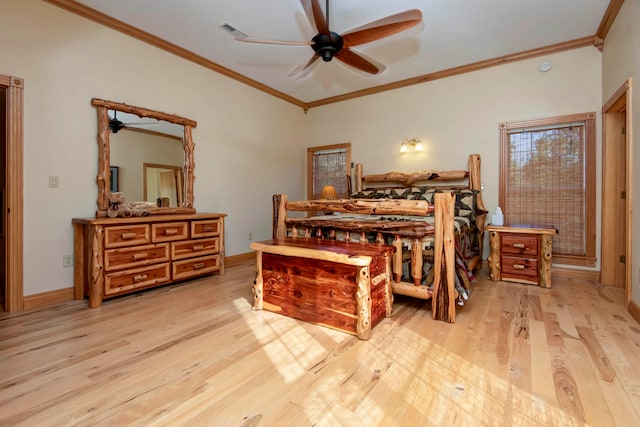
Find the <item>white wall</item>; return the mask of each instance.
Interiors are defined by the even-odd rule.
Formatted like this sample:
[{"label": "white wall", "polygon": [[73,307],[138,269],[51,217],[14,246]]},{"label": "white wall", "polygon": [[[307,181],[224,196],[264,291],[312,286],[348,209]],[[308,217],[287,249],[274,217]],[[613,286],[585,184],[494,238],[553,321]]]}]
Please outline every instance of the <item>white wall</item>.
[{"label": "white wall", "polygon": [[[195,206],[199,212],[227,212],[226,229],[227,256],[249,252],[248,232],[252,231],[255,241],[269,238],[271,234],[271,194],[282,191],[296,198],[302,198],[304,175],[304,114],[301,109],[230,79],[39,0],[3,0],[0,18],[0,73],[25,78],[24,178],[24,295],[30,295],[73,286],[73,268],[62,268],[62,255],[73,253],[71,218],[95,215],[97,192],[96,179],[98,154],[96,112],[89,102],[94,97],[135,105],[187,117],[198,122],[193,134],[195,144]],[[59,175],[59,188],[48,188],[48,175]]]},{"label": "white wall", "polygon": [[[631,123],[632,135],[631,149],[633,170],[631,180],[635,184],[632,188],[632,211],[637,213],[632,217],[632,242],[640,242],[640,219],[637,214],[640,210],[640,152],[638,145],[640,141],[640,109],[639,105],[640,95],[640,27],[637,23],[640,19],[640,0],[626,0],[623,5],[606,38],[603,53],[603,78],[602,82],[603,98],[605,102],[611,98],[617,90],[630,76],[632,80],[631,98],[633,103]],[[640,249],[635,243],[631,254],[632,266],[632,294],[631,298],[636,305],[640,305]]]},{"label": "white wall", "polygon": [[[499,123],[597,111],[597,129],[601,129],[601,54],[595,47],[587,47],[496,67],[313,109],[308,114],[309,146],[348,142],[352,142],[352,160],[357,163],[364,163],[364,174],[394,171],[409,172],[426,169],[467,169],[467,154],[477,153],[481,155],[481,174],[485,188],[483,195],[487,209],[494,212],[498,201],[499,169]],[[426,142],[426,150],[420,154],[399,154],[399,146],[403,139],[416,136]],[[600,206],[601,132],[597,131],[597,202]],[[538,63],[550,61],[554,67],[544,74],[538,70]],[[600,247],[599,214],[598,210],[597,255]]]}]

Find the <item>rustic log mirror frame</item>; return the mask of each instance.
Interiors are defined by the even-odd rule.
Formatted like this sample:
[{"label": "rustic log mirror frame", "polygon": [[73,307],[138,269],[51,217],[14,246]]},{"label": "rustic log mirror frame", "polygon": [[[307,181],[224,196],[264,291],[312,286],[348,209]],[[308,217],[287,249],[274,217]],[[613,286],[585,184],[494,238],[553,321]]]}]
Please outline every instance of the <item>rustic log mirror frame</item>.
[{"label": "rustic log mirror frame", "polygon": [[110,136],[108,110],[115,110],[133,114],[142,118],[146,117],[165,121],[183,126],[184,130],[183,146],[184,150],[184,160],[183,175],[184,195],[181,206],[174,208],[160,208],[154,209],[150,213],[168,214],[173,213],[195,213],[193,206],[194,182],[195,178],[194,173],[195,164],[194,159],[194,144],[192,138],[192,128],[197,127],[197,122],[175,115],[115,102],[94,98],[90,102],[97,109],[98,127],[98,133],[97,138],[99,150],[97,184],[98,188],[97,210],[96,217],[106,216],[110,192]]}]

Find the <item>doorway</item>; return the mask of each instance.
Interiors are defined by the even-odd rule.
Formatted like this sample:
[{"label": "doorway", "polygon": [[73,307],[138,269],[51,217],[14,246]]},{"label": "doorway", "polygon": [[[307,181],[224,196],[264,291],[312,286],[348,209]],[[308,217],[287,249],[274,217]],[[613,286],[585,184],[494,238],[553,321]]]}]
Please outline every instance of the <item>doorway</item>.
[{"label": "doorway", "polygon": [[0,75],[0,87],[2,91],[1,108],[4,113],[0,125],[3,136],[1,146],[3,162],[0,166],[2,178],[0,182],[2,186],[1,211],[0,215],[2,226],[2,275],[4,295],[4,311],[9,312],[22,311],[24,306],[23,297],[23,124],[24,120],[23,93],[24,81],[19,77]]},{"label": "doorway", "polygon": [[603,139],[602,182],[601,273],[600,280],[603,285],[625,288],[627,304],[631,294],[631,198],[631,188],[629,180],[632,175],[630,160],[631,121],[629,115],[631,110],[630,99],[631,81],[629,78],[603,107]]}]

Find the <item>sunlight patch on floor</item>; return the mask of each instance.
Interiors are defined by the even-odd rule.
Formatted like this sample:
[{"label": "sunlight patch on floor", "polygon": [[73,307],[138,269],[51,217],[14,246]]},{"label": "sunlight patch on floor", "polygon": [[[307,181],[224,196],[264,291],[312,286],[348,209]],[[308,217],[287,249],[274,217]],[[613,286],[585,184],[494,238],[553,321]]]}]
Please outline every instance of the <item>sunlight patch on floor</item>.
[{"label": "sunlight patch on floor", "polygon": [[[316,361],[326,352],[326,348],[318,343],[314,336],[300,325],[300,321],[281,315],[261,310],[256,311],[241,312],[251,330],[278,371],[286,383],[290,383],[296,380],[306,373],[307,367]],[[247,304],[245,299],[234,300],[235,306]],[[342,333],[331,331],[343,337]]]}]

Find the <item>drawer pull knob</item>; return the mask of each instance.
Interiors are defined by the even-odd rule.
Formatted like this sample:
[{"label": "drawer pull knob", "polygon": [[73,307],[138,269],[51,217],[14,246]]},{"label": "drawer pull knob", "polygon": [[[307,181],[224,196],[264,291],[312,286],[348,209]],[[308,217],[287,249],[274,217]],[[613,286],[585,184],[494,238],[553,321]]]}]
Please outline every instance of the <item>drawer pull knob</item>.
[{"label": "drawer pull knob", "polygon": [[205,267],[205,263],[197,263],[193,265],[193,269],[196,270],[201,269]]},{"label": "drawer pull knob", "polygon": [[149,254],[147,253],[137,253],[133,255],[133,260],[138,260],[145,259],[147,258]]},{"label": "drawer pull knob", "polygon": [[514,264],[513,267],[514,269],[519,270],[523,270],[525,269],[525,265],[519,264]]},{"label": "drawer pull knob", "polygon": [[191,248],[195,251],[198,251],[204,249],[204,245],[200,245],[202,244],[198,245],[193,245],[193,248]]},{"label": "drawer pull knob", "polygon": [[525,248],[525,244],[523,243],[514,243],[513,246],[515,248],[519,248],[523,249]]},{"label": "drawer pull knob", "polygon": [[214,227],[211,225],[204,225],[202,228],[203,231],[205,232],[209,232],[214,230]]},{"label": "drawer pull knob", "polygon": [[172,229],[165,229],[164,232],[165,235],[173,235],[178,234],[178,229],[174,228],[170,228]]},{"label": "drawer pull knob", "polygon": [[124,232],[121,234],[121,238],[124,240],[129,240],[135,238],[137,235],[137,233],[133,232]]},{"label": "drawer pull knob", "polygon": [[137,274],[139,275],[134,275],[133,279],[134,283],[138,283],[139,282],[147,279],[147,274]]}]

